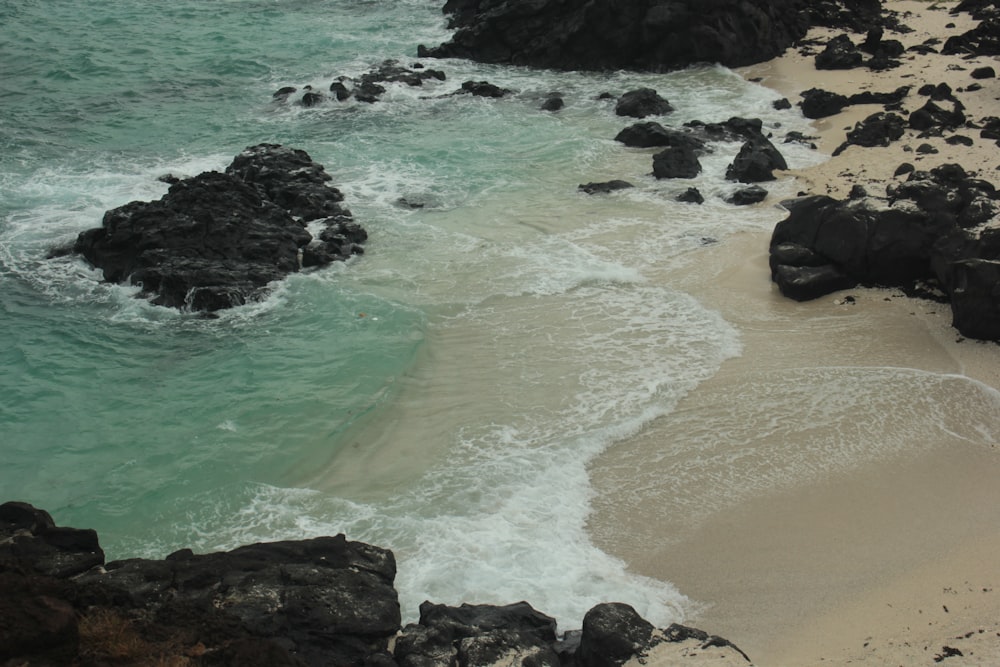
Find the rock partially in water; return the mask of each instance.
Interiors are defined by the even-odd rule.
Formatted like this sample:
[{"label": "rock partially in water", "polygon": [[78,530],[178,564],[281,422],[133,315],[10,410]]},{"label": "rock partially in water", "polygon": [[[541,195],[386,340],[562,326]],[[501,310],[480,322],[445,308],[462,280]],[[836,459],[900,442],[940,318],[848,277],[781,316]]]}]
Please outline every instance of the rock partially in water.
[{"label": "rock partially in water", "polygon": [[[262,144],[245,149],[224,172],[208,172],[175,182],[161,199],[150,202],[133,202],[107,212],[100,227],[80,233],[73,250],[102,271],[106,281],[140,286],[154,304],[194,311],[215,311],[257,300],[267,293],[268,284],[307,266],[322,266],[362,252],[361,245],[368,235],[353,221],[350,211],[342,206],[343,194],[327,184],[331,177],[303,151],[272,144]],[[306,227],[306,222],[322,220],[325,231],[315,240]]]}]

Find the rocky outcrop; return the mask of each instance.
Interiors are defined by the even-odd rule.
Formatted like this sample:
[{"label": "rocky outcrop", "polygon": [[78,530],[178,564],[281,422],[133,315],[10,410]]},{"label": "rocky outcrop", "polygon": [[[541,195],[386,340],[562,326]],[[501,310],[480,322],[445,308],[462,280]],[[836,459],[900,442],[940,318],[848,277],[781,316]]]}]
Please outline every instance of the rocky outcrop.
[{"label": "rocky outcrop", "polygon": [[[214,311],[254,301],[266,293],[268,284],[303,268],[323,266],[361,252],[367,234],[342,205],[343,194],[327,184],[331,177],[303,151],[272,144],[262,144],[245,149],[224,172],[209,172],[175,182],[161,199],[150,202],[133,202],[107,212],[100,227],[81,232],[72,250],[103,271],[105,281],[139,286],[154,304],[194,311]],[[306,224],[315,221],[323,228],[316,239],[306,228]]]},{"label": "rocky outcrop", "polygon": [[728,641],[676,624],[658,631],[626,603],[600,603],[586,614],[582,629],[557,635],[556,621],[523,602],[507,605],[463,605],[456,607],[423,602],[418,622],[401,628],[399,603],[393,584],[396,568],[392,552],[339,536],[249,545],[226,552],[196,555],[186,548],[159,560],[134,559],[105,563],[94,531],[57,527],[47,513],[22,502],[0,504],[0,648],[1,665],[237,665],[248,667],[464,667],[493,664],[547,667],[615,667],[665,645],[676,645],[688,664],[697,651],[726,649],[735,660],[750,660]]},{"label": "rocky outcrop", "polygon": [[809,3],[799,0],[717,0],[713,2],[641,0],[625,3],[608,0],[530,0],[448,0],[443,10],[452,17],[450,26],[457,29],[450,41],[434,48],[419,47],[420,57],[460,57],[484,62],[534,66],[568,70],[636,69],[658,71],[675,69],[699,62],[717,62],[729,66],[745,65],[773,58],[805,34],[809,24]]},{"label": "rocky outcrop", "polygon": [[881,205],[871,197],[840,201],[824,196],[809,196],[784,203],[790,215],[775,227],[770,244],[772,277],[784,295],[799,300],[807,300],[856,285],[891,286],[915,292],[920,284],[938,285],[952,305],[954,327],[967,337],[1000,341],[1000,231],[988,225],[1000,209],[1000,198],[992,184],[969,176],[959,165],[943,165],[928,172],[911,171],[906,181],[887,187],[888,205]]}]

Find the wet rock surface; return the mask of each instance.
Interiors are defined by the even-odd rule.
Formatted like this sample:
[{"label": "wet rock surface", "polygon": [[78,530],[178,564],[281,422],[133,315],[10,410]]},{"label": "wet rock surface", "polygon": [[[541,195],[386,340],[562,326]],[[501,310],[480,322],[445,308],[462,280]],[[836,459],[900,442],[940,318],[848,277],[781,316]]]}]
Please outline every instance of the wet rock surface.
[{"label": "wet rock surface", "polygon": [[419,621],[402,627],[395,582],[396,564],[392,552],[338,536],[248,545],[226,552],[197,555],[185,548],[161,560],[131,559],[105,563],[94,531],[57,527],[47,513],[23,502],[0,504],[0,644],[0,664],[9,665],[239,665],[243,667],[418,667],[499,664],[563,667],[615,667],[665,644],[689,642],[693,648],[727,647],[743,660],[746,656],[726,640],[676,624],[659,631],[625,603],[601,603],[586,613],[582,629],[558,634],[555,620],[522,602],[506,605],[444,605],[425,602],[420,607]]},{"label": "wet rock surface", "polygon": [[[101,271],[105,281],[140,286],[154,304],[192,311],[214,311],[255,301],[267,293],[269,284],[303,268],[321,266],[362,253],[367,234],[342,204],[344,195],[328,184],[332,177],[304,151],[272,144],[261,144],[245,149],[224,172],[206,172],[192,178],[177,180],[159,201],[133,202],[107,212],[100,227],[81,232],[72,249]],[[315,240],[305,226],[315,220],[324,229]]]}]

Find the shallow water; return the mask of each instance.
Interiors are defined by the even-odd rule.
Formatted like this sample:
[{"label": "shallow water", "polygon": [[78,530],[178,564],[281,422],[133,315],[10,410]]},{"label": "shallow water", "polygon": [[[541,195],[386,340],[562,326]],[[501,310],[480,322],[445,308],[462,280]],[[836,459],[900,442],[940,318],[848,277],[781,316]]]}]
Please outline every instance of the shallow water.
[{"label": "shallow water", "polygon": [[[756,488],[732,476],[746,443],[769,438],[770,418],[782,408],[802,427],[835,423],[843,414],[794,410],[795,378],[731,386],[722,402],[752,408],[737,431],[730,417],[702,433],[676,405],[743,349],[738,328],[681,288],[673,277],[737,231],[768,229],[782,214],[773,208],[736,209],[720,199],[735,187],[721,178],[739,145],[719,143],[696,180],[658,183],[650,175],[650,151],[625,149],[612,138],[626,124],[598,94],[652,85],[678,109],[665,123],[758,116],[776,133],[809,127],[794,111],[773,111],[775,94],[718,67],[702,67],[666,75],[561,73],[448,61],[429,63],[449,76],[418,89],[394,85],[377,105],[329,102],[313,108],[271,101],[272,92],[285,85],[325,87],[338,74],[357,76],[388,57],[410,64],[417,44],[441,41],[447,34],[437,2],[252,1],[145,3],[16,0],[0,6],[0,60],[6,64],[0,92],[0,321],[9,343],[0,350],[0,439],[3,443],[2,495],[44,506],[61,524],[95,527],[111,557],[164,555],[177,548],[222,549],[249,541],[341,533],[395,550],[404,616],[413,617],[420,601],[506,603],[524,598],[572,628],[598,600],[625,600],[658,624],[683,619],[690,602],[669,584],[632,575],[623,562],[595,548],[586,527],[594,494],[587,464],[610,446],[642,436],[665,420],[683,432],[662,455],[679,457],[668,479],[649,480],[679,511],[702,498],[737,500]],[[105,209],[166,192],[157,176],[223,168],[243,147],[263,141],[292,144],[325,165],[370,237],[365,255],[329,269],[291,277],[264,300],[209,320],[150,306],[129,288],[100,284],[98,273],[74,258],[44,259],[49,249],[98,224]],[[487,80],[517,91],[501,101],[450,95],[465,79]],[[845,382],[862,397],[880,394],[884,378],[845,374],[820,381],[834,396]],[[582,195],[577,184],[625,177],[638,187],[603,198]],[[823,159],[800,145],[781,146],[793,167]],[[693,184],[709,198],[704,206],[681,205],[672,199]],[[558,89],[568,103],[557,115],[538,111],[542,99]],[[906,392],[931,392],[926,379],[905,377]],[[400,196],[430,202],[421,210],[398,207]],[[843,465],[858,465],[866,455],[846,449]],[[781,195],[795,194],[793,181],[771,185]],[[643,459],[622,474],[642,480]],[[819,455],[798,453],[808,471]]]}]

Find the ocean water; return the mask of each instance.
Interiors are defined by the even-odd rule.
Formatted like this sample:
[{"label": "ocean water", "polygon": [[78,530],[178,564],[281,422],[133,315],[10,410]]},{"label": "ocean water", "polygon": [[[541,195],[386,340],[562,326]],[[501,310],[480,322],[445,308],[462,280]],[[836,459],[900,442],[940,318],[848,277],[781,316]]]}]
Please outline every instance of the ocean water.
[{"label": "ocean water", "polygon": [[[667,74],[565,73],[447,61],[427,62],[448,76],[417,89],[393,84],[378,104],[328,102],[312,108],[272,101],[272,92],[285,85],[326,87],[338,75],[358,76],[388,58],[412,65],[417,45],[442,42],[448,35],[438,0],[177,0],[173,2],[11,0],[0,4],[0,326],[6,344],[0,346],[0,496],[46,507],[62,525],[96,528],[109,557],[162,556],[184,546],[205,552],[255,541],[339,533],[394,549],[404,618],[414,619],[420,601],[506,603],[524,599],[572,629],[595,602],[623,599],[658,624],[684,619],[694,604],[670,583],[633,575],[623,561],[596,549],[586,528],[594,494],[587,466],[600,453],[673,416],[677,403],[741,351],[741,333],[718,313],[671,285],[670,273],[696,263],[705,247],[746,229],[769,229],[782,215],[774,208],[735,209],[720,199],[735,187],[721,178],[740,145],[719,143],[694,181],[658,182],[651,177],[651,150],[626,149],[612,139],[627,124],[599,94],[651,85],[678,108],[664,123],[760,116],[775,133],[809,128],[795,111],[773,111],[774,93],[713,65]],[[99,224],[104,211],[132,200],[158,198],[167,188],[157,177],[224,168],[243,147],[265,141],[302,148],[325,167],[370,235],[365,256],[276,284],[268,299],[208,319],[148,305],[131,288],[102,284],[98,273],[74,256],[46,260],[48,250]],[[738,455],[734,446],[699,467],[696,453],[677,471],[675,505],[733,480],[697,472]],[[466,80],[489,80],[516,92],[502,101],[450,95]],[[587,197],[577,184],[625,177],[638,187],[608,196]],[[804,147],[791,143],[781,148],[794,167],[824,159]],[[673,198],[693,183],[709,198],[703,206],[679,204]],[[541,112],[538,105],[555,90],[568,102],[559,113]],[[399,207],[401,196],[428,202],[422,210]],[[778,194],[795,194],[794,181],[772,184]],[[753,403],[752,387],[732,391]]]}]

